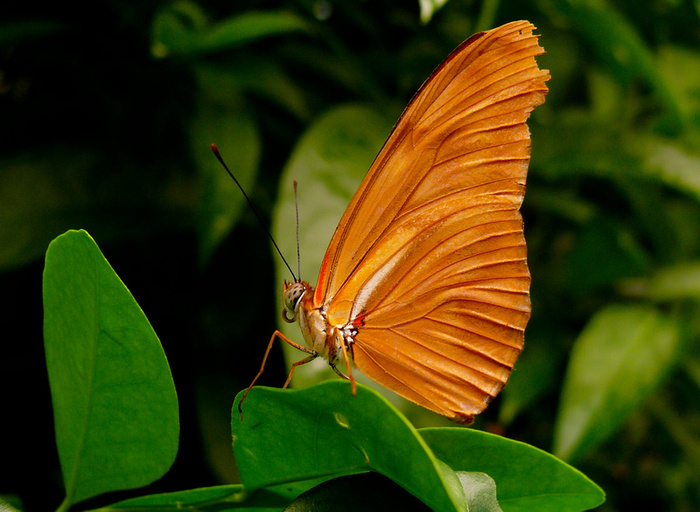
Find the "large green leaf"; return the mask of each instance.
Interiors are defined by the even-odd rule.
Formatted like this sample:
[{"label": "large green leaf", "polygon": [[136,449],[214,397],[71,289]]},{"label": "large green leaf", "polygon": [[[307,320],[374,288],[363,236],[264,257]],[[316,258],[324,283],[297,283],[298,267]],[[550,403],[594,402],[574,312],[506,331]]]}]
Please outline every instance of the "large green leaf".
[{"label": "large green leaf", "polygon": [[57,445],[66,492],[64,507],[103,493],[147,485],[163,475],[174,461],[177,450],[179,431],[177,397],[165,355],[157,337],[140,307],[106,260],[92,238],[84,231],[70,231],[54,239],[47,251],[43,282],[45,350],[53,403]]},{"label": "large green leaf", "polygon": [[650,306],[613,304],[598,312],[590,321],[576,341],[565,378],[555,430],[554,453],[567,460],[576,460],[591,450],[614,432],[634,409],[642,403],[675,364],[681,339],[681,327],[675,319]]},{"label": "large green leaf", "polygon": [[[470,429],[455,427],[416,430],[381,395],[360,384],[356,396],[351,396],[348,382],[330,381],[312,387],[294,391],[255,387],[244,403],[242,418],[234,405],[232,422],[234,445],[242,482],[250,490],[258,488],[279,489],[294,483],[299,493],[331,478],[370,471],[385,475],[435,510],[462,510],[466,501],[471,512],[499,510],[499,504],[506,512],[523,510],[566,511],[586,510],[604,502],[604,493],[583,474],[547,453],[525,444]],[[325,485],[303,496],[304,503],[338,503],[331,495],[343,492],[344,483]],[[391,488],[376,482],[363,480],[371,492],[384,487],[388,493]],[[499,501],[494,498],[497,490]]]},{"label": "large green leaf", "polygon": [[418,433],[407,420],[380,395],[366,386],[358,385],[356,396],[352,396],[349,382],[336,380],[300,390],[285,390],[259,387],[253,388],[243,404],[243,417],[238,412],[239,395],[234,405],[232,419],[233,444],[242,484],[250,490],[306,480],[309,488],[328,479],[372,470],[388,477],[435,510],[442,511],[466,510],[466,498],[458,476],[436,458]]},{"label": "large green leaf", "polygon": [[588,510],[601,504],[605,498],[603,491],[582,473],[548,453],[524,443],[507,439],[496,435],[470,429],[448,428],[431,428],[418,430],[436,456],[456,471],[487,473],[496,483],[499,503],[504,512],[536,511],[541,512],[570,512]]}]

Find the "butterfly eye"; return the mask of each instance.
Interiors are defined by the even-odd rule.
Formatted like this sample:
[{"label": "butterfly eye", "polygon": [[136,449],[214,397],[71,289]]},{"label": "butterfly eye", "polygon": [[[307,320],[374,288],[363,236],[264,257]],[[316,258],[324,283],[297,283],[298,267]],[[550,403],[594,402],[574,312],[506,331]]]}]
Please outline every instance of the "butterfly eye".
[{"label": "butterfly eye", "polygon": [[[302,283],[296,282],[287,287],[284,293],[283,299],[285,312],[290,314],[292,321],[296,318],[301,300],[306,291],[306,287]],[[286,314],[284,319],[288,318]]]}]

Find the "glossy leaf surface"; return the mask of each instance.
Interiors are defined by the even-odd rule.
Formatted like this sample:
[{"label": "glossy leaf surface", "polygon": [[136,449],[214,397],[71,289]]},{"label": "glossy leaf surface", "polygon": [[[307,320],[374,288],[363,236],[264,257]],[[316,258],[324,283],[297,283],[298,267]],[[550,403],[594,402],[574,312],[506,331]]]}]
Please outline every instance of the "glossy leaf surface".
[{"label": "glossy leaf surface", "polygon": [[179,430],[177,397],[165,355],[156,334],[132,295],[111,267],[90,235],[84,231],[70,231],[54,240],[47,251],[43,285],[45,318],[44,323],[45,346],[54,412],[56,439],[66,493],[65,503],[75,503],[103,493],[147,485],[162,476],[173,462],[177,451]]},{"label": "glossy leaf surface", "polygon": [[650,306],[632,305],[611,305],[598,312],[590,321],[577,340],[571,355],[560,403],[560,408],[555,429],[554,454],[567,460],[575,460],[586,454],[615,431],[625,420],[630,412],[643,402],[668,373],[676,361],[682,338],[680,328],[675,319]]}]

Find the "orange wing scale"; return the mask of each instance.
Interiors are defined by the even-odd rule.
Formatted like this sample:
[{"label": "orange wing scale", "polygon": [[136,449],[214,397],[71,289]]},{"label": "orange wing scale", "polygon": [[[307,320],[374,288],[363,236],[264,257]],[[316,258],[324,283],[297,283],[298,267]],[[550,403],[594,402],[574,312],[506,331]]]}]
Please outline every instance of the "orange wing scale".
[{"label": "orange wing scale", "polygon": [[520,208],[523,198],[530,153],[530,139],[526,121],[534,107],[543,103],[549,72],[537,68],[535,57],[543,52],[529,22],[517,21],[472,37],[452,53],[424,84],[404,112],[342,217],[325,257],[312,304],[326,313],[329,326],[355,325],[358,329],[352,345],[353,362],[364,374],[415,403],[460,422],[470,422],[504,386],[523,345],[524,330],[530,315],[529,290],[530,281]]}]

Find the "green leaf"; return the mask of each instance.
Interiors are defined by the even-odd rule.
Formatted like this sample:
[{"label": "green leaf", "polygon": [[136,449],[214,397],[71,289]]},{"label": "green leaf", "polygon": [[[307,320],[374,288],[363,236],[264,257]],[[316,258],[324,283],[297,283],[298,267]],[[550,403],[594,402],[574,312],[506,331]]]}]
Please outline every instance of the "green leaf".
[{"label": "green leaf", "polygon": [[534,511],[545,512],[570,512],[586,510],[596,507],[604,501],[605,496],[602,490],[582,473],[550,454],[527,444],[477,430],[458,428],[430,428],[418,430],[438,458],[458,472],[482,472],[490,476],[496,483],[499,503],[504,512]]},{"label": "green leaf", "polygon": [[[286,166],[280,182],[279,196],[273,218],[272,234],[295,272],[294,257],[296,250],[295,204],[293,181],[298,180],[299,216],[299,241],[301,253],[301,278],[312,283],[316,282],[319,269],[330,240],[339,220],[391,129],[391,121],[371,108],[359,105],[344,105],[331,110],[315,121],[299,140]],[[324,361],[319,360],[296,370],[292,385],[308,385],[326,376],[335,375]],[[289,270],[280,262],[277,266],[277,289],[278,311],[282,310],[282,282],[290,278]],[[300,339],[299,325],[285,324],[278,327],[291,339]],[[298,352],[291,347],[284,346],[288,364],[298,359]]]},{"label": "green leaf", "polygon": [[700,84],[698,80],[696,71],[700,66],[700,55],[697,50],[693,50],[680,46],[669,45],[659,47],[657,60],[660,73],[667,77],[673,77],[667,82],[671,91],[678,100],[680,109],[687,118],[697,120],[700,115]]},{"label": "green leaf", "polygon": [[292,482],[308,482],[308,488],[334,477],[366,472],[372,470],[388,477],[436,511],[466,510],[464,491],[458,477],[449,467],[437,460],[418,433],[403,416],[376,392],[361,384],[357,386],[357,396],[352,396],[349,382],[336,380],[300,390],[286,390],[258,387],[253,388],[243,404],[243,418],[238,413],[239,394],[234,405],[232,417],[233,444],[242,484],[249,490]]},{"label": "green leaf", "polygon": [[484,473],[458,471],[457,473],[466,495],[469,508],[469,512],[502,512],[497,499],[497,491],[495,482],[490,476]]},{"label": "green leaf", "polygon": [[239,483],[238,485],[226,485],[138,497],[122,501],[100,509],[100,512],[106,512],[112,510],[215,510],[219,512],[224,512],[228,510],[259,512],[280,512],[290,501],[289,497],[267,490],[260,490],[249,494]]},{"label": "green leaf", "polygon": [[237,48],[263,38],[294,32],[311,32],[311,26],[305,19],[291,12],[273,11],[268,12],[249,11],[209,26],[205,14],[197,4],[186,1],[180,1],[166,7],[156,15],[153,23],[151,37],[151,54],[159,59],[172,56],[189,57],[201,56]]},{"label": "green leaf", "polygon": [[700,261],[692,261],[678,264],[660,269],[651,276],[645,282],[637,282],[637,290],[639,294],[654,301],[669,301],[688,298],[696,300],[700,300]]},{"label": "green leaf", "polygon": [[45,350],[53,403],[57,446],[66,492],[64,507],[103,493],[144,486],[159,478],[169,469],[176,455],[179,435],[177,398],[165,355],[157,337],[140,307],[106,260],[92,238],[84,231],[70,231],[54,239],[47,251],[43,281]]},{"label": "green leaf", "polygon": [[567,460],[579,459],[616,431],[629,415],[654,390],[676,362],[681,340],[680,325],[676,320],[649,306],[616,304],[607,307],[595,314],[578,338],[573,349],[564,383],[555,430],[554,453]]},{"label": "green leaf", "polygon": [[311,32],[311,25],[303,18],[291,12],[275,11],[261,12],[249,11],[222,21],[212,26],[197,39],[197,53],[211,53],[239,47],[260,39],[295,32]]},{"label": "green leaf", "polygon": [[0,509],[3,512],[22,512],[26,509],[22,505],[21,500],[17,497],[13,495],[0,495]]},{"label": "green leaf", "polygon": [[185,0],[174,2],[156,13],[151,28],[151,54],[157,58],[164,58],[174,55],[186,55],[192,52],[195,45],[196,32],[204,29],[207,24],[207,19],[202,9],[196,3]]},{"label": "green leaf", "polygon": [[642,161],[641,171],[647,175],[660,182],[690,195],[700,202],[700,153],[697,145],[700,141],[700,132],[694,131],[688,134],[688,142],[664,138],[652,135],[639,136],[629,142],[629,147],[639,154]]},{"label": "green leaf", "polygon": [[448,0],[418,0],[420,8],[420,19],[423,24],[427,24],[435,13],[440,10],[447,1]]}]

